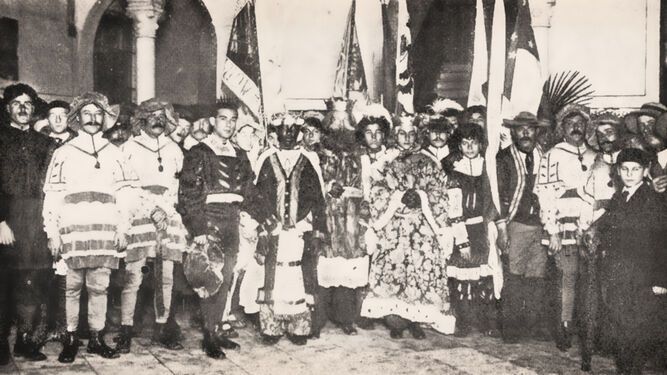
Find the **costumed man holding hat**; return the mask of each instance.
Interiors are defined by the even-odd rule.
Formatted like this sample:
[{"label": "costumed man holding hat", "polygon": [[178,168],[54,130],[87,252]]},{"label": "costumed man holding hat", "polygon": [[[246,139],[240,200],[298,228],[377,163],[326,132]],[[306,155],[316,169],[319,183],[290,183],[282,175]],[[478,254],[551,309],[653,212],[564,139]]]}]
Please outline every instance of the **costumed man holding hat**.
[{"label": "costumed man holding hat", "polygon": [[[294,345],[305,345],[311,332],[312,322],[310,308],[314,303],[313,295],[308,292],[304,284],[305,278],[312,270],[303,264],[304,251],[312,251],[317,255],[326,230],[325,203],[321,183],[315,166],[301,149],[297,148],[297,139],[304,121],[288,115],[274,120],[267,130],[276,132],[280,149],[272,148],[266,151],[260,159],[260,168],[256,184],[259,199],[256,203],[258,222],[263,224],[257,248],[256,259],[259,264],[264,266],[264,283],[258,294],[257,300],[260,305],[259,315],[263,342],[268,345],[274,345],[284,334]],[[311,231],[309,249],[304,246],[304,235]]]},{"label": "costumed man holding hat", "polygon": [[147,260],[152,261],[154,281],[154,299],[156,327],[154,333],[154,340],[167,349],[176,350],[183,349],[177,337],[167,331],[166,325],[170,312],[173,284],[174,264],[182,262],[182,253],[186,245],[186,231],[176,207],[178,199],[179,176],[183,163],[183,154],[178,146],[168,135],[178,126],[177,116],[170,104],[153,99],[142,102],[133,117],[133,125],[140,133],[123,144],[121,148],[130,166],[137,175],[140,192],[139,206],[135,211],[130,230],[125,260],[125,283],[121,295],[121,328],[117,343],[117,351],[128,354],[130,350],[137,294],[143,279],[143,272],[146,268]]},{"label": "costumed man holding hat", "polygon": [[664,247],[667,230],[667,210],[664,197],[654,191],[647,182],[651,156],[643,150],[628,148],[619,153],[616,163],[617,172],[622,184],[612,198],[607,208],[607,213],[598,220],[600,264],[600,275],[603,309],[603,339],[611,344],[618,372],[622,374],[640,374],[645,363],[649,356],[661,350],[660,343],[667,339],[667,322],[664,317],[667,306],[667,254]]},{"label": "costumed man holding hat", "polygon": [[559,276],[560,312],[560,325],[556,339],[557,347],[563,351],[570,347],[575,303],[576,283],[579,271],[579,254],[583,232],[582,219],[585,215],[587,202],[584,198],[583,188],[587,181],[596,155],[585,143],[586,126],[590,119],[588,109],[579,105],[568,105],[556,115],[556,133],[565,140],[557,144],[542,157],[534,190],[540,201],[540,215],[547,237],[541,242],[549,247],[549,254],[554,257]]},{"label": "costumed man holding hat", "polygon": [[513,119],[505,119],[502,124],[510,130],[512,145],[499,151],[496,157],[498,186],[500,205],[500,219],[496,221],[498,232],[498,246],[503,252],[506,263],[504,284],[501,297],[502,307],[502,337],[505,342],[513,343],[526,336],[538,339],[550,339],[544,323],[544,308],[547,253],[546,248],[541,244],[542,230],[539,213],[540,209],[539,200],[533,191],[540,161],[544,152],[537,142],[538,130],[549,126],[549,122],[540,120],[534,115],[528,112],[521,112]]},{"label": "costumed man holding hat", "polygon": [[[188,281],[200,298],[200,305],[204,320],[204,332],[203,349],[209,357],[217,359],[226,358],[222,349],[238,349],[239,345],[228,338],[236,333],[222,324],[224,313],[229,310],[230,291],[234,283],[234,272],[239,251],[240,241],[255,234],[257,223],[242,212],[251,212],[252,205],[260,204],[253,199],[253,184],[254,174],[246,153],[231,142],[235,130],[238,113],[236,105],[228,102],[222,102],[217,105],[214,132],[186,152],[180,179],[179,202],[178,208],[195,247],[186,257],[184,271]],[[249,234],[239,231],[242,226]],[[242,223],[243,217],[251,222]]]},{"label": "costumed man holding hat", "polygon": [[32,124],[35,107],[38,97],[33,88],[24,84],[15,84],[6,87],[4,91],[5,110],[7,111],[9,123],[0,124],[0,365],[6,365],[10,359],[8,339],[13,319],[12,310],[16,306],[17,322],[17,336],[13,354],[34,361],[46,360],[46,356],[40,352],[42,338],[36,331],[35,322],[41,307],[46,305],[52,259],[48,249],[41,216],[43,180],[54,143],[48,137],[33,130]]},{"label": "costumed man holding hat", "polygon": [[67,333],[59,361],[66,363],[73,362],[79,349],[76,334],[79,319],[80,295],[85,284],[88,294],[88,323],[91,331],[87,351],[105,358],[115,358],[119,356],[115,350],[105,344],[104,334],[107,306],[107,290],[112,269],[117,269],[127,243],[127,235],[131,221],[131,209],[137,205],[136,176],[128,164],[121,150],[102,137],[102,132],[116,124],[117,110],[111,107],[103,94],[88,92],[73,100],[68,117],[68,126],[79,133],[76,137],[55,151],[46,176],[43,217],[50,248],[54,258],[62,257],[67,264],[66,285],[66,301]]},{"label": "costumed man holding hat", "polygon": [[58,146],[62,145],[72,139],[76,136],[76,132],[75,132],[67,126],[67,114],[69,111],[69,105],[67,102],[60,100],[54,100],[49,103],[47,109],[47,114],[48,126],[42,129],[43,132],[54,140]]}]

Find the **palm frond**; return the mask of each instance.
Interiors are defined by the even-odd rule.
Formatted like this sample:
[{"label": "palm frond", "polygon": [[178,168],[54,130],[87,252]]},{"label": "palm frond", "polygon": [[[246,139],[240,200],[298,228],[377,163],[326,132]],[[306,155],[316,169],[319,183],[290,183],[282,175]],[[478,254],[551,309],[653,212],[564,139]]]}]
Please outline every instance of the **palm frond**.
[{"label": "palm frond", "polygon": [[585,104],[590,102],[591,96],[594,92],[588,78],[578,71],[563,71],[549,76],[544,85],[542,101],[540,105],[543,114],[547,114],[552,117],[568,104]]}]

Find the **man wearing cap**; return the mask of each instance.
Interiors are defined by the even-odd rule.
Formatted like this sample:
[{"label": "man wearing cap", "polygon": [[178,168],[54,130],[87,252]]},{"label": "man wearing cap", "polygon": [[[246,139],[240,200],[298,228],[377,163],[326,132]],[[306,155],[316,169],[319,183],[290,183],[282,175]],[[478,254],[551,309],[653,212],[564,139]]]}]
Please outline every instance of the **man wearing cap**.
[{"label": "man wearing cap", "polygon": [[45,304],[52,263],[51,255],[48,249],[41,216],[43,180],[54,143],[46,136],[32,129],[33,114],[38,97],[33,88],[24,84],[15,84],[5,88],[4,92],[5,108],[9,122],[0,124],[0,365],[6,365],[10,358],[8,339],[13,318],[11,312],[15,306],[17,317],[17,334],[14,355],[23,357],[32,361],[46,360],[45,355],[40,352],[41,340],[35,333],[34,321],[41,305]]},{"label": "man wearing cap", "polygon": [[607,212],[597,223],[600,234],[600,276],[602,295],[604,327],[601,331],[604,342],[609,343],[615,358],[618,374],[640,374],[647,359],[660,351],[659,343],[667,338],[667,325],[664,313],[667,302],[667,253],[664,249],[667,217],[664,197],[654,191],[647,182],[649,166],[652,158],[647,152],[629,147],[618,154],[616,167],[621,185],[611,199]]},{"label": "man wearing cap", "polygon": [[136,179],[121,150],[102,137],[102,132],[115,124],[118,110],[111,107],[103,94],[88,92],[76,98],[72,103],[68,118],[68,126],[79,133],[76,137],[55,151],[46,176],[44,206],[43,210],[44,226],[54,258],[62,257],[67,264],[66,289],[67,335],[58,361],[66,363],[73,362],[78,351],[76,335],[79,319],[80,295],[85,283],[88,295],[88,322],[90,329],[90,337],[87,348],[88,353],[96,354],[106,358],[118,358],[117,352],[106,345],[103,332],[105,325],[107,305],[107,290],[112,269],[117,269],[123,250],[126,246],[132,208],[138,205],[135,187]]},{"label": "man wearing cap", "polygon": [[561,350],[567,350],[571,345],[571,334],[575,300],[576,282],[578,275],[580,242],[582,238],[582,214],[586,212],[587,201],[583,199],[583,188],[587,180],[596,155],[585,143],[586,126],[590,119],[588,109],[579,105],[568,105],[556,115],[556,133],[565,140],[557,144],[542,157],[534,190],[540,201],[540,216],[547,236],[542,243],[549,246],[549,254],[554,258],[559,275],[560,313],[560,326],[557,337],[557,347]]},{"label": "man wearing cap", "polygon": [[667,107],[660,103],[651,102],[643,104],[639,110],[629,113],[624,119],[627,130],[633,133],[641,135],[646,145],[650,150],[654,154],[659,152],[665,148],[665,141],[656,132],[656,123],[658,118],[667,112]]},{"label": "man wearing cap", "polygon": [[[304,283],[304,274],[310,271],[303,265],[304,251],[311,251],[317,254],[326,229],[325,205],[322,186],[316,168],[302,150],[297,147],[297,138],[303,122],[288,115],[283,118],[274,120],[268,131],[275,130],[278,138],[280,149],[269,149],[263,156],[256,184],[258,197],[263,200],[256,202],[257,219],[263,226],[263,231],[260,235],[256,257],[258,263],[264,266],[264,283],[258,294],[257,300],[260,305],[259,317],[264,344],[271,345],[276,344],[285,333],[294,345],[305,345],[311,330],[311,322],[310,307],[314,302],[313,296],[306,290]],[[305,232],[312,232],[311,246],[305,250],[303,237]]]},{"label": "man wearing cap", "polygon": [[176,209],[179,182],[178,177],[183,165],[183,155],[177,144],[172,141],[169,135],[178,125],[176,115],[170,104],[152,99],[143,102],[135,112],[132,122],[139,135],[132,138],[121,147],[130,166],[138,176],[138,185],[140,189],[140,205],[137,209],[130,228],[125,260],[126,281],[122,292],[121,305],[122,325],[120,335],[117,339],[117,351],[127,354],[130,350],[137,294],[143,278],[143,271],[149,258],[152,265],[154,279],[154,298],[156,326],[153,339],[163,347],[173,350],[183,349],[176,336],[166,331],[166,325],[170,312],[173,285],[174,263],[181,263],[187,233],[180,216]]},{"label": "man wearing cap", "polygon": [[48,126],[43,128],[42,132],[52,138],[55,142],[57,146],[59,146],[67,142],[75,137],[76,133],[67,126],[67,114],[69,110],[69,105],[67,102],[60,100],[55,100],[48,103],[47,115]]},{"label": "man wearing cap", "polygon": [[[513,143],[508,147],[498,152],[496,157],[498,186],[500,203],[500,218],[496,223],[498,230],[498,246],[503,251],[506,262],[504,286],[502,292],[502,337],[505,342],[516,342],[525,335],[540,339],[547,337],[544,321],[545,282],[547,255],[545,247],[541,244],[542,230],[539,214],[540,208],[538,199],[533,190],[540,160],[543,154],[537,140],[539,128],[549,127],[548,122],[540,120],[533,114],[521,111],[514,119],[505,119],[502,124],[509,129]],[[522,326],[527,329],[522,332]]]},{"label": "man wearing cap", "polygon": [[[257,223],[241,223],[242,218],[250,218],[242,212],[248,212],[257,202],[252,199],[254,174],[246,153],[231,142],[235,130],[238,113],[237,106],[232,103],[224,102],[218,104],[215,119],[214,132],[186,152],[180,177],[179,211],[183,216],[184,223],[197,248],[190,256],[200,258],[199,253],[208,252],[208,248],[213,247],[220,250],[222,269],[216,270],[222,278],[212,290],[205,292],[201,285],[193,285],[201,300],[200,304],[204,319],[204,334],[203,349],[209,357],[217,359],[226,358],[222,349],[238,349],[239,345],[228,338],[238,335],[230,328],[222,324],[223,318],[229,307],[229,295],[234,282],[234,272],[240,243],[244,234],[239,229],[241,225],[250,232],[256,228]],[[189,267],[185,267],[186,276],[192,285],[194,279]],[[194,263],[189,261],[185,265]]]}]

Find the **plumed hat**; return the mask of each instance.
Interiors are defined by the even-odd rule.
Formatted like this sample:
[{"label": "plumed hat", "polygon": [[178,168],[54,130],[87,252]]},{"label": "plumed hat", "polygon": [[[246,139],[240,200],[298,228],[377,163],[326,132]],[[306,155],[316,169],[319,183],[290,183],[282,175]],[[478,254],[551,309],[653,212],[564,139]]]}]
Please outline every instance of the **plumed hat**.
[{"label": "plumed hat", "polygon": [[157,111],[162,111],[166,118],[165,130],[164,133],[169,134],[177,128],[178,124],[178,115],[171,104],[159,100],[155,98],[151,98],[141,103],[135,111],[131,121],[132,126],[135,132],[144,128],[147,124],[150,117]]},{"label": "plumed hat", "polygon": [[110,105],[107,97],[100,93],[94,92],[87,92],[75,98],[70,105],[67,122],[70,129],[77,131],[82,127],[77,117],[81,109],[89,104],[93,104],[100,108],[104,113],[103,130],[107,130],[115,125],[120,112],[118,105]]},{"label": "plumed hat", "polygon": [[587,144],[595,150],[599,150],[598,140],[597,138],[596,131],[600,126],[607,125],[611,125],[615,130],[619,136],[622,129],[621,124],[621,119],[616,115],[612,113],[603,113],[594,117],[588,124],[586,128],[586,138]]}]

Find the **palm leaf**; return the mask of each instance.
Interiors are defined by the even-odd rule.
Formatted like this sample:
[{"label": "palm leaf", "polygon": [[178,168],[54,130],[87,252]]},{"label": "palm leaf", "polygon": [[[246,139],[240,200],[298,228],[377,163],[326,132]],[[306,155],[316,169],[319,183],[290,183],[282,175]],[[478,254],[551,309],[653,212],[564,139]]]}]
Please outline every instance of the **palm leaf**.
[{"label": "palm leaf", "polygon": [[553,119],[558,112],[568,104],[584,104],[589,103],[594,92],[588,78],[578,71],[562,71],[549,76],[543,87],[543,93],[539,113],[544,116]]}]

